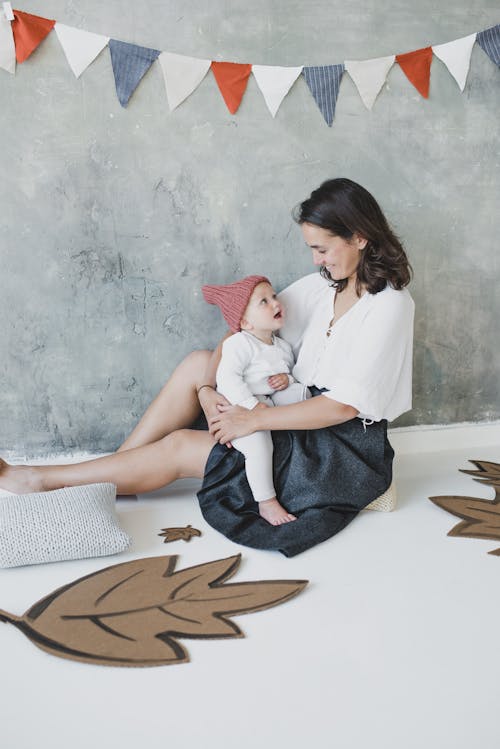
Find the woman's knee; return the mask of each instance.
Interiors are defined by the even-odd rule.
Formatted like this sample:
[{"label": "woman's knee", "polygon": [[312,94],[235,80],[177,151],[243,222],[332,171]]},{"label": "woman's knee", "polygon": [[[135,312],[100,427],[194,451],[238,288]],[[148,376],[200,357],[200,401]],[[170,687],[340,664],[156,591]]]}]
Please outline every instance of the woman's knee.
[{"label": "woman's knee", "polygon": [[183,363],[184,364],[190,367],[199,368],[207,365],[212,355],[212,351],[208,350],[194,350],[184,358]]},{"label": "woman's knee", "polygon": [[184,454],[187,447],[187,438],[184,433],[189,430],[179,429],[163,437],[160,441],[165,457],[165,461],[169,466],[172,476],[172,480],[176,480],[182,477],[185,460]]},{"label": "woman's knee", "polygon": [[209,363],[212,352],[208,350],[196,350],[187,355],[177,366],[172,374],[163,387],[163,391],[169,392],[173,384],[184,389],[186,388],[196,388],[199,380],[204,374]]},{"label": "woman's knee", "polygon": [[176,478],[195,477],[203,476],[203,470],[210,451],[213,446],[213,442],[208,433],[187,429],[178,429],[162,439],[166,452],[169,457],[174,457],[175,461]]},{"label": "woman's knee", "polygon": [[184,382],[197,386],[200,378],[203,378],[211,358],[212,352],[208,350],[196,350],[187,355],[181,364],[178,371],[181,375]]},{"label": "woman's knee", "polygon": [[188,447],[191,431],[188,429],[179,429],[162,438],[162,442],[168,450],[175,451],[175,454],[180,454]]}]

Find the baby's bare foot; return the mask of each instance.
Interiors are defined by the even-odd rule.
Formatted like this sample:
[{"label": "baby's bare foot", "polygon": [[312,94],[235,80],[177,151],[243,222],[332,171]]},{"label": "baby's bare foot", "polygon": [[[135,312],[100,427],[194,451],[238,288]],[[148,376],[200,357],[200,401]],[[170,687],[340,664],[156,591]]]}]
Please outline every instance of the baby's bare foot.
[{"label": "baby's bare foot", "polygon": [[281,505],[275,497],[259,503],[259,514],[269,523],[276,526],[296,520],[296,516],[286,511]]},{"label": "baby's bare foot", "polygon": [[41,475],[36,467],[28,466],[13,466],[0,459],[0,488],[16,494],[44,491]]}]

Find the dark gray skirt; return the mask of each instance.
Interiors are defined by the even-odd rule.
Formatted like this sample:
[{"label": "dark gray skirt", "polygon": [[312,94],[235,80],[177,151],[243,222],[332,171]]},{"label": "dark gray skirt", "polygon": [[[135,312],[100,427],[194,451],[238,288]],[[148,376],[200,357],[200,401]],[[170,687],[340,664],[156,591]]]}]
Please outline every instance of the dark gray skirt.
[{"label": "dark gray skirt", "polygon": [[[244,455],[238,451],[218,444],[212,449],[207,462],[202,488],[197,494],[203,516],[210,525],[234,542],[258,549],[276,550],[288,557],[292,557],[333,536],[351,522],[361,510],[388,489],[392,479],[392,463],[394,452],[387,438],[387,421],[376,422],[365,427],[360,419],[356,418],[339,425],[315,430],[296,430],[272,432],[274,447],[273,465],[275,486],[278,499],[287,510],[297,516],[297,520],[278,526],[272,526],[261,517],[246,478]],[[312,388],[314,396],[321,393],[316,388]]]}]

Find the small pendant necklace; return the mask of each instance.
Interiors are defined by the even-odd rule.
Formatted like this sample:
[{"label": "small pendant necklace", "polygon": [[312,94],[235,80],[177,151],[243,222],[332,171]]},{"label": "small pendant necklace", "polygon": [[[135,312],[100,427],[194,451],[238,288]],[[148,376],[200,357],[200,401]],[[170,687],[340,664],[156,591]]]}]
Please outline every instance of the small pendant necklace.
[{"label": "small pendant necklace", "polygon": [[329,323],[326,333],[326,337],[329,338],[331,334],[333,325],[335,320],[335,297],[334,295],[333,304],[333,316]]}]

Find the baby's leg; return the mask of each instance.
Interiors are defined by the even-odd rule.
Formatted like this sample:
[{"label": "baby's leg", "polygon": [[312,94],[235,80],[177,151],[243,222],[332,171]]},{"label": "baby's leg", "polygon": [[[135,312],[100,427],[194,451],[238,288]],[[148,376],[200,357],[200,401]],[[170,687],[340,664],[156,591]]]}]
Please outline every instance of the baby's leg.
[{"label": "baby's leg", "polygon": [[273,449],[272,439],[270,433],[266,431],[260,431],[244,437],[233,440],[233,446],[244,454],[247,479],[255,500],[259,505],[259,511],[262,517],[272,525],[278,525],[296,520],[295,516],[287,512],[277,500],[273,480],[273,467],[272,463]]},{"label": "baby's leg", "polygon": [[288,386],[285,390],[280,391],[276,391],[269,397],[275,406],[290,405],[310,398],[311,396],[309,389],[301,383],[295,382]]}]

